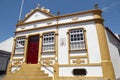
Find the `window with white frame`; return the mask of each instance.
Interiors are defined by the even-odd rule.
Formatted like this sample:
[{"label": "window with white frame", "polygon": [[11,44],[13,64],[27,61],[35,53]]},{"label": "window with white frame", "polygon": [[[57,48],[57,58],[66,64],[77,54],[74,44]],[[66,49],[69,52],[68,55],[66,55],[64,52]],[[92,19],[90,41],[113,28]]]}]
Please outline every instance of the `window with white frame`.
[{"label": "window with white frame", "polygon": [[85,49],[85,44],[84,35],[84,31],[81,27],[81,29],[78,29],[70,30],[69,34],[70,32],[70,50],[80,50]]},{"label": "window with white frame", "polygon": [[16,39],[16,48],[20,48],[24,47],[25,41],[25,37],[20,37]]},{"label": "window with white frame", "polygon": [[15,54],[23,53],[24,51],[25,39],[25,37],[20,37],[16,39],[16,43]]},{"label": "window with white frame", "polygon": [[47,33],[43,35],[43,52],[52,51],[54,51],[54,40],[55,42],[54,37],[54,32],[50,32],[52,33]]}]

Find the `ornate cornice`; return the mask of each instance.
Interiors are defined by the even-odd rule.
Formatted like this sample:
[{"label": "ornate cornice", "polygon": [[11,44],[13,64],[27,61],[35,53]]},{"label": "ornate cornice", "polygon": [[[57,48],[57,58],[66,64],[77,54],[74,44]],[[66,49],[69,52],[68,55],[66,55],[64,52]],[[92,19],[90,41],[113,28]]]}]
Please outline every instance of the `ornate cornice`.
[{"label": "ornate cornice", "polygon": [[[97,13],[101,14],[103,12],[99,9],[93,9],[95,10],[90,10],[81,12],[71,13],[73,14],[68,14],[57,16],[52,16],[52,17],[39,20],[28,22],[24,23],[23,24],[24,20],[20,21],[16,26],[16,27],[24,25],[31,24],[44,21],[52,20],[56,19],[57,21],[58,18],[62,18],[67,17],[79,15],[91,13],[96,14]],[[28,17],[32,15],[31,14],[33,14],[35,11],[34,12],[30,14],[29,16],[28,14]],[[49,14],[48,12],[47,14]],[[38,9],[37,8],[37,10],[38,10]],[[41,11],[41,10],[40,9],[40,11]]]}]

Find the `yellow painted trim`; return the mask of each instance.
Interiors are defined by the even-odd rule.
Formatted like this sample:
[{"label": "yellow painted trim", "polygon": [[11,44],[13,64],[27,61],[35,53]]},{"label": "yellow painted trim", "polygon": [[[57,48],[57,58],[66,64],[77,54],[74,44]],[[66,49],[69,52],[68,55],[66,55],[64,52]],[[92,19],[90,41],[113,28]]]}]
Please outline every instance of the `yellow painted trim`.
[{"label": "yellow painted trim", "polygon": [[[56,29],[57,29],[55,33],[55,57],[54,70],[55,71],[54,74],[54,80],[58,80],[59,78],[59,69],[58,56],[58,28],[59,24],[58,26],[59,22],[59,18],[57,18],[57,24]],[[59,16],[60,15],[56,16],[59,17]]]},{"label": "yellow painted trim", "polygon": [[89,64],[90,63],[89,58],[89,53],[88,49],[87,36],[85,28],[84,30],[84,34],[85,44],[87,57],[87,63]]},{"label": "yellow painted trim", "polygon": [[[73,16],[86,14],[91,13],[96,13],[97,12],[102,13],[102,11],[98,9],[94,10],[90,10],[82,12],[80,12],[69,14],[64,15],[56,16],[53,17],[40,20],[33,21],[25,23],[23,23],[26,19],[23,20],[19,22],[16,26],[20,26],[24,25],[31,24],[39,22],[46,21],[50,20],[50,21],[55,19],[67,17]],[[30,14],[30,16],[31,16],[31,15]]]},{"label": "yellow painted trim", "polygon": [[[69,50],[69,52],[76,52],[83,51],[87,51],[86,47],[85,49],[75,50]],[[85,43],[85,42],[84,41],[84,43]]]},{"label": "yellow painted trim", "polygon": [[26,63],[27,57],[26,58],[27,54],[28,42],[28,36],[26,36],[25,40],[24,53],[24,58],[23,59],[24,63]]},{"label": "yellow painted trim", "polygon": [[13,58],[12,61],[18,61],[23,60],[23,58]]},{"label": "yellow painted trim", "polygon": [[39,34],[39,45],[38,58],[38,64],[42,64],[40,63],[41,59],[42,49],[42,38],[43,38],[41,34]]},{"label": "yellow painted trim", "polygon": [[43,60],[47,60],[48,59],[55,60],[55,57],[44,57],[40,59]]},{"label": "yellow painted trim", "polygon": [[54,61],[58,62],[58,32],[59,31],[56,31],[55,34],[55,59],[57,59],[57,60]]},{"label": "yellow painted trim", "polygon": [[68,42],[68,64],[70,64],[70,37],[69,32],[67,32],[67,36]]},{"label": "yellow painted trim", "polygon": [[41,37],[42,35],[42,38],[44,34],[53,33],[57,32],[54,30],[51,31],[43,32],[42,33]]},{"label": "yellow painted trim", "polygon": [[25,36],[17,36],[14,38],[18,39],[16,38],[27,37]]},{"label": "yellow painted trim", "polygon": [[42,51],[43,45],[43,34],[40,34],[40,42],[39,46],[41,47],[39,47],[41,50],[39,53],[40,62],[39,63],[41,64],[42,57],[42,53],[43,49]]},{"label": "yellow painted trim", "polygon": [[94,21],[103,21],[103,19],[99,18],[95,18],[93,19],[85,20],[72,22],[64,23],[63,23],[59,24],[61,23],[57,24],[51,25],[40,27],[29,29],[17,31],[16,30],[15,34],[21,32],[33,31],[34,30],[42,29],[54,27],[58,27],[56,26],[61,27],[63,25],[68,25],[73,24],[82,23]]},{"label": "yellow painted trim", "polygon": [[29,40],[29,37],[33,36],[40,35],[39,33],[35,33],[33,34],[29,34],[28,37]]},{"label": "yellow painted trim", "polygon": [[44,54],[49,53],[55,53],[55,49],[54,51],[45,51],[41,52]]},{"label": "yellow painted trim", "polygon": [[103,64],[99,63],[92,63],[88,64],[59,64],[60,67],[74,67],[87,66],[101,66]]},{"label": "yellow painted trim", "polygon": [[54,80],[58,80],[59,76],[59,66],[58,62],[55,61],[54,66],[54,72],[55,70],[54,75]]},{"label": "yellow painted trim", "polygon": [[76,60],[72,60],[72,63],[75,64],[81,64],[81,63],[85,64],[85,60],[77,59]]},{"label": "yellow painted trim", "polygon": [[74,59],[81,58],[87,58],[87,55],[83,55],[85,56],[70,56],[70,59]]},{"label": "yellow painted trim", "polygon": [[[106,78],[113,80],[115,79],[115,75],[112,63],[110,57],[110,55],[108,47],[107,40],[105,32],[105,27],[104,29],[103,21],[95,21],[96,28],[98,39],[99,45],[101,56],[102,61],[102,65],[103,77]],[[94,17],[97,18],[102,18],[100,12],[99,14],[98,12],[94,14]]]}]

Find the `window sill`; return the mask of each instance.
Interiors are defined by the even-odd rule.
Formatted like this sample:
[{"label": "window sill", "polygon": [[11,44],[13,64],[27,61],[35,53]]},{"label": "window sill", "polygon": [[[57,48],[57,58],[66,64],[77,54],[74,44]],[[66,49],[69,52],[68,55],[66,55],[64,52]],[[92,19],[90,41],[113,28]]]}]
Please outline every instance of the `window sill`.
[{"label": "window sill", "polygon": [[16,52],[15,55],[18,54],[16,55],[24,54],[24,52]]},{"label": "window sill", "polygon": [[24,47],[16,47],[18,48],[14,48],[17,49],[24,49]]},{"label": "window sill", "polygon": [[87,49],[81,49],[79,50],[69,50],[69,52],[76,52],[83,51],[87,51]]},{"label": "window sill", "polygon": [[55,51],[44,51],[41,53],[55,53]]}]

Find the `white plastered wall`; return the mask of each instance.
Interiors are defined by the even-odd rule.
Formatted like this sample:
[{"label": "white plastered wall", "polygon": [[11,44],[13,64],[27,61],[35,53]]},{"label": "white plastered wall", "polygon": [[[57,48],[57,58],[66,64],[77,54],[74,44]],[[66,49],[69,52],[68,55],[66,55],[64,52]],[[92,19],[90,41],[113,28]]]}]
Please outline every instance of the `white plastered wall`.
[{"label": "white plastered wall", "polygon": [[41,29],[30,31],[18,33],[16,33],[16,36],[23,36],[36,34],[40,34],[53,31],[56,31],[56,27],[51,27],[49,28]]},{"label": "white plastered wall", "polygon": [[95,23],[92,24],[87,26],[86,29],[86,33],[87,41],[88,51],[89,59],[90,63],[101,63],[101,57],[100,50],[99,46],[97,33]]},{"label": "white plastered wall", "polygon": [[[78,68],[76,69],[83,68],[87,70],[87,74],[86,77],[94,77],[92,76],[97,77],[102,77],[103,76],[102,73],[102,68],[99,66],[95,66],[91,67],[85,66],[87,67],[60,67],[59,69],[60,73],[59,71],[59,76],[68,76],[66,77],[71,76],[69,77],[73,76],[72,71],[73,69]],[[94,72],[93,73],[93,71],[94,71]]]},{"label": "white plastered wall", "polygon": [[38,11],[36,12],[25,21],[25,22],[29,22],[38,20],[48,18],[51,16],[48,16]]},{"label": "white plastered wall", "polygon": [[118,50],[119,49],[120,51],[120,46],[119,47],[118,44],[120,45],[120,42],[119,42],[114,38],[116,37],[112,37],[114,36],[109,32],[106,30],[106,33],[108,45],[111,59],[113,66],[115,74],[116,79],[120,78],[120,54]]}]

